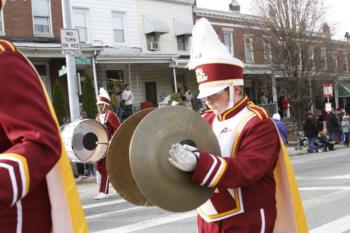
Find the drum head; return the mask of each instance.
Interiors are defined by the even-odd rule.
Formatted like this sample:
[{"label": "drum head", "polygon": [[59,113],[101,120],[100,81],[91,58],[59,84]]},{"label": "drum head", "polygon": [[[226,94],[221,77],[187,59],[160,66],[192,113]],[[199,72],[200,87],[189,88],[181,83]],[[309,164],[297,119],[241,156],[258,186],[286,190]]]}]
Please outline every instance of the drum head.
[{"label": "drum head", "polygon": [[130,202],[137,205],[148,206],[153,205],[145,197],[139,189],[136,184],[131,171],[129,159],[129,147],[131,139],[135,129],[141,120],[150,112],[154,110],[155,109],[146,109],[136,113],[126,119],[126,121],[117,129],[112,138],[108,149],[107,160],[107,170],[111,182],[116,191],[118,192],[121,197]]},{"label": "drum head", "polygon": [[98,122],[89,118],[88,120],[82,120],[75,128],[73,133],[72,142],[72,149],[75,155],[83,162],[95,162],[99,160],[104,157],[107,151],[108,145],[108,136],[104,126]]},{"label": "drum head", "polygon": [[149,201],[158,206],[169,211],[182,212],[192,210],[198,207],[209,199],[214,189],[209,188],[194,184],[191,180],[192,173],[181,171],[174,167],[168,162],[169,152],[171,145],[186,139],[194,140],[199,150],[207,152],[216,155],[220,155],[220,149],[218,141],[209,124],[196,113],[184,107],[176,106],[171,106],[158,109],[146,115],[137,127],[131,140],[130,149],[130,163],[132,172],[137,185]]}]

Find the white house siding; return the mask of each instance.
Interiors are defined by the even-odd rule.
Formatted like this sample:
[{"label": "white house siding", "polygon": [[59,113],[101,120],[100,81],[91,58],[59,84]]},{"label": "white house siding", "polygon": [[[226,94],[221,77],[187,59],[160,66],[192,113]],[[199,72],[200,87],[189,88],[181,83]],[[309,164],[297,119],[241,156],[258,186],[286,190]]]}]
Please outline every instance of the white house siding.
[{"label": "white house siding", "polygon": [[[140,47],[138,27],[139,23],[137,11],[136,6],[136,0],[105,0],[101,1],[81,0],[71,0],[71,7],[85,9],[89,11],[88,18],[88,35],[89,39],[88,43],[97,43],[93,41],[102,41],[104,45],[112,46],[116,47],[117,46]],[[126,33],[126,44],[118,44],[114,43],[113,33],[112,28],[112,12],[118,12],[125,13],[126,19],[125,27]]]},{"label": "white house siding", "polygon": [[140,39],[142,50],[145,52],[153,53],[153,52],[147,50],[146,36],[144,33],[144,16],[155,16],[165,22],[169,29],[169,33],[162,34],[160,37],[160,50],[155,52],[154,53],[162,53],[171,54],[171,53],[178,54],[177,43],[176,37],[174,33],[174,21],[175,19],[185,23],[193,24],[192,5],[186,4],[182,4],[175,1],[173,2],[157,0],[137,0],[137,5],[139,17],[139,21]]}]

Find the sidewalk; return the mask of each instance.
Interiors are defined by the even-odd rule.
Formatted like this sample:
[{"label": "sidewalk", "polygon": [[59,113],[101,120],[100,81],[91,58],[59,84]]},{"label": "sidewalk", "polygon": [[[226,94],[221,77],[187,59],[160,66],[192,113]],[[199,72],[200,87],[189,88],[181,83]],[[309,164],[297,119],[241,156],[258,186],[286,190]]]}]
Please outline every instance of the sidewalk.
[{"label": "sidewalk", "polygon": [[[297,146],[293,145],[294,146],[288,145],[287,147],[290,158],[292,156],[298,156],[308,154],[307,149],[308,148],[304,148],[301,150],[296,150],[295,147]],[[350,148],[340,144],[336,144],[335,146],[334,144],[334,149],[336,150],[340,150]],[[332,151],[328,152],[318,152],[321,153],[331,153]],[[313,154],[318,154],[316,153],[310,153]]]}]

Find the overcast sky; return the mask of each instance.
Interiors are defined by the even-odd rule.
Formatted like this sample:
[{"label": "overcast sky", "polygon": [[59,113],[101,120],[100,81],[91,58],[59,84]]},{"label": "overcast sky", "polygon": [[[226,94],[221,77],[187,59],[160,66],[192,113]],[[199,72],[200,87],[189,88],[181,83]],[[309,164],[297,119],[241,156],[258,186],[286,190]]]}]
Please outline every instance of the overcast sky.
[{"label": "overcast sky", "polygon": [[[324,0],[325,5],[327,6],[328,12],[326,20],[331,25],[335,26],[334,32],[336,33],[335,38],[339,39],[343,39],[346,31],[350,31],[350,0]],[[197,0],[197,6],[200,7],[213,9],[220,10],[228,10],[228,5],[232,0]],[[251,8],[251,2],[254,0],[237,0],[241,6],[241,12],[243,13],[252,14]]]}]

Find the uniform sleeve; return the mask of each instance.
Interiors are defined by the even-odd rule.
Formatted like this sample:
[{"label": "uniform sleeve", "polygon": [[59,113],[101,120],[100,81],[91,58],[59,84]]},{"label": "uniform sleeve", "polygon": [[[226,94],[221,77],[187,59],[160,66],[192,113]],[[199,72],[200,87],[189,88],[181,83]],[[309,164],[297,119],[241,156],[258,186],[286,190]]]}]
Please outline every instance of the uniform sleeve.
[{"label": "uniform sleeve", "polygon": [[114,133],[120,125],[121,123],[117,115],[113,112],[111,112],[110,115],[109,123],[110,123],[113,130],[112,134],[111,135],[115,134]]},{"label": "uniform sleeve", "polygon": [[5,138],[1,138],[0,145],[7,145],[0,150],[0,206],[7,207],[14,205],[17,201],[23,198],[35,188],[37,184],[45,179],[46,175],[57,162],[61,153],[61,143],[57,126],[50,111],[42,86],[36,73],[27,61],[19,54],[15,52],[4,52],[0,54],[0,94],[1,98],[0,111],[0,129]]},{"label": "uniform sleeve", "polygon": [[277,160],[280,148],[279,137],[275,127],[271,120],[262,120],[243,133],[238,151],[234,157],[230,157],[224,158],[201,152],[199,160],[192,177],[193,182],[204,186],[215,187],[234,188],[253,184],[267,174],[272,173]]}]

